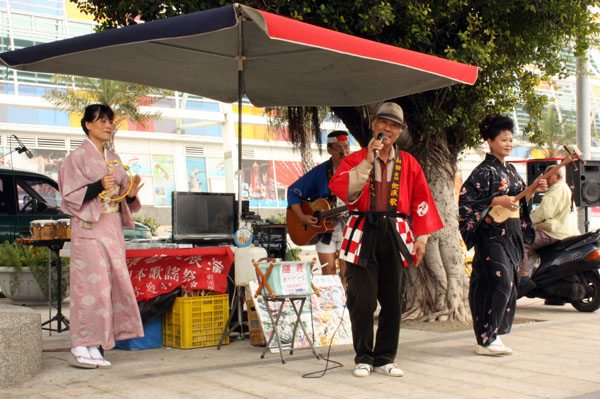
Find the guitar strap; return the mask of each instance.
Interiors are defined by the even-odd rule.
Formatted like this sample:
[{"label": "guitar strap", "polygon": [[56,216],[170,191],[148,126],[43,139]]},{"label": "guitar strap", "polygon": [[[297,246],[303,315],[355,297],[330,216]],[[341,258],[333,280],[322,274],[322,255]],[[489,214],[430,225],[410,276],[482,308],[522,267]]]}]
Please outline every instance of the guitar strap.
[{"label": "guitar strap", "polygon": [[[330,157],[330,159],[326,161],[327,182],[329,184],[330,181],[334,174],[333,167],[333,163],[331,159]],[[334,194],[330,192],[330,196],[327,198],[329,201],[332,208],[336,205],[337,198]]]},{"label": "guitar strap", "polygon": [[[334,173],[333,168],[333,164],[331,158],[326,161],[327,184],[329,183]],[[329,245],[333,233],[329,232],[322,235],[320,242],[326,245]],[[336,205],[337,197],[333,193],[330,193],[330,196],[326,198],[330,203],[330,205],[332,208]]]},{"label": "guitar strap", "polygon": [[412,256],[405,243],[398,233],[396,218],[406,219],[407,216],[397,211],[400,187],[400,180],[402,168],[402,159],[400,151],[396,151],[396,158],[394,163],[390,188],[387,211],[376,211],[376,202],[374,172],[374,166],[369,176],[369,189],[370,203],[369,211],[365,212],[357,211],[352,211],[351,214],[358,215],[350,234],[345,250],[347,255],[349,250],[353,235],[364,218],[361,248],[357,265],[366,267],[370,256],[374,237],[378,224],[378,220],[385,219],[389,223],[400,252],[403,257],[409,264],[412,263]]}]

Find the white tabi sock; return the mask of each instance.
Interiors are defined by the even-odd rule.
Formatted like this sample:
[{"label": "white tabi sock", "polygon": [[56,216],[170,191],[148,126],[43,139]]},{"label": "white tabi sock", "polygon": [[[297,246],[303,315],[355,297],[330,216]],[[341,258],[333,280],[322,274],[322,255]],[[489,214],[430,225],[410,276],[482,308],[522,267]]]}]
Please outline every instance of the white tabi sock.
[{"label": "white tabi sock", "polygon": [[71,347],[71,351],[74,356],[78,357],[82,357],[91,358],[90,352],[86,346],[77,346],[72,348]]},{"label": "white tabi sock", "polygon": [[104,359],[102,355],[99,350],[98,346],[90,346],[86,348],[89,350],[90,355],[95,362],[101,367],[104,367],[112,365],[111,364],[108,360]]}]

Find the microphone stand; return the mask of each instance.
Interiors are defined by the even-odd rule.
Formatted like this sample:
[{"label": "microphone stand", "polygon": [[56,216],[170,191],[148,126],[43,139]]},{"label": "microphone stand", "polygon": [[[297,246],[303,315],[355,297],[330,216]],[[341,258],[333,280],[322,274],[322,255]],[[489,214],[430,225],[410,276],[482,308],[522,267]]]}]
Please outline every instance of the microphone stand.
[{"label": "microphone stand", "polygon": [[[11,147],[13,137],[19,142],[20,146],[15,148],[8,153],[4,154],[0,154],[0,161],[3,161],[6,156],[11,155],[16,151],[20,154],[24,153],[22,152],[27,152],[27,149],[20,141],[16,136],[17,135],[13,135],[9,136],[9,147]],[[12,155],[11,157],[11,168],[14,169],[14,165],[12,161]],[[32,158],[28,155],[27,154],[28,158]]]},{"label": "microphone stand", "polygon": [[11,154],[16,151],[17,152],[20,154],[26,151],[24,148],[16,147],[18,148],[15,148],[8,153],[4,154],[0,154],[0,160],[1,160],[5,159],[3,158]]}]

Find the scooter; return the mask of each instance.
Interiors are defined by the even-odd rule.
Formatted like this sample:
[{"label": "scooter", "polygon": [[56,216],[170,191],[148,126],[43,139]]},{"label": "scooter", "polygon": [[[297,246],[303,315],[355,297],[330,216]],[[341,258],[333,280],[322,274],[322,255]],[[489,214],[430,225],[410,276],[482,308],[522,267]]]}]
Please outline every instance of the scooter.
[{"label": "scooter", "polygon": [[569,301],[576,310],[583,312],[593,312],[600,308],[600,274],[598,270],[600,266],[600,229],[585,234],[571,237],[541,248],[536,251],[541,259],[540,266],[535,270],[528,283],[524,286],[520,286],[518,290],[518,298],[525,296],[531,298],[537,297],[545,299],[549,302],[563,304]]}]

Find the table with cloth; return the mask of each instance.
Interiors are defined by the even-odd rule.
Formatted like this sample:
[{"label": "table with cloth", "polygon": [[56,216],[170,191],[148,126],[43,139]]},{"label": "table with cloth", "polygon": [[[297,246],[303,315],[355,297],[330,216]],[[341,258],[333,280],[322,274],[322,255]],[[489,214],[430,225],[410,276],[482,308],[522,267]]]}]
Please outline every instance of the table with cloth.
[{"label": "table with cloth", "polygon": [[131,249],[126,251],[126,260],[137,302],[147,300],[171,291],[178,287],[187,290],[210,290],[221,294],[227,292],[227,277],[234,259],[233,252],[230,247],[199,247],[195,248],[167,248],[145,249]]}]

